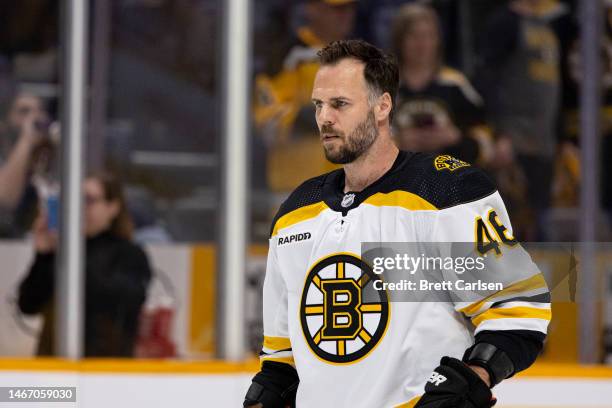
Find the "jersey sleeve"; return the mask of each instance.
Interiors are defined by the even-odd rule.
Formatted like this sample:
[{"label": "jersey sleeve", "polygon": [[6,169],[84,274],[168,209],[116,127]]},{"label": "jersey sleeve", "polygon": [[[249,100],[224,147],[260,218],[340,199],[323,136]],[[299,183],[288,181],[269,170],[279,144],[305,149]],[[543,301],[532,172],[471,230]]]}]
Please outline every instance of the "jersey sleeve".
[{"label": "jersey sleeve", "polygon": [[294,366],[293,354],[288,329],[287,300],[287,288],[284,279],[279,271],[276,253],[276,239],[270,239],[270,244],[267,261],[266,274],[263,289],[263,315],[264,335],[263,346],[260,355],[261,364],[265,361],[271,361],[285,363]]},{"label": "jersey sleeve", "polygon": [[[468,318],[473,325],[476,341],[491,343],[506,352],[514,362],[518,371],[528,367],[535,359],[542,346],[551,317],[550,295],[545,279],[527,252],[513,237],[511,223],[500,194],[496,191],[483,198],[449,207],[438,212],[433,234],[435,242],[456,243],[464,243],[473,249],[476,255],[485,257],[487,281],[492,282],[491,277],[503,285],[502,289],[489,291],[482,295],[473,291],[467,299],[464,292],[455,297],[454,308]],[[478,271],[472,278],[479,279]]]}]

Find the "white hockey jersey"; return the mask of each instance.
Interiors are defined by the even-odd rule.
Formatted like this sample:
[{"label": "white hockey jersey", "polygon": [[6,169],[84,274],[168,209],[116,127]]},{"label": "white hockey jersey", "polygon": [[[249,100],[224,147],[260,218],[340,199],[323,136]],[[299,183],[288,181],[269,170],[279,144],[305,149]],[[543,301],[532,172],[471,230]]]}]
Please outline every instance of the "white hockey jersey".
[{"label": "white hockey jersey", "polygon": [[544,336],[551,316],[548,292],[544,279],[529,258],[528,267],[516,271],[511,284],[492,295],[470,302],[395,302],[385,295],[375,301],[363,299],[361,289],[366,279],[361,268],[361,242],[474,242],[483,250],[502,258],[504,251],[520,247],[512,237],[512,231],[504,203],[492,183],[482,171],[452,157],[400,152],[391,170],[362,192],[344,194],[344,173],[341,169],[310,180],[296,189],[282,206],[273,222],[264,287],[264,341],[260,358],[295,365],[300,379],[296,401],[297,408],[349,407],[353,408],[412,407],[423,392],[426,380],[444,355],[460,358],[479,332],[516,330],[537,332]]}]

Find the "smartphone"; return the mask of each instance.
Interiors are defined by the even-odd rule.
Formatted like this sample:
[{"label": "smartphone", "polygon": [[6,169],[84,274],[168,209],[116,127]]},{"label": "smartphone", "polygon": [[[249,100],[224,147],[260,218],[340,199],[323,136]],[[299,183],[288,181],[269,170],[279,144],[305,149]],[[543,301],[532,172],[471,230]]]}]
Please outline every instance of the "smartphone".
[{"label": "smartphone", "polygon": [[46,135],[48,135],[50,126],[51,126],[51,121],[47,120],[37,120],[33,123],[37,131],[42,133]]},{"label": "smartphone", "polygon": [[435,119],[433,115],[428,113],[419,113],[413,115],[413,121],[414,127],[419,128],[426,128],[433,127],[435,124]]},{"label": "smartphone", "polygon": [[47,199],[47,226],[49,230],[53,230],[57,231],[59,226],[59,199],[57,195],[50,195]]}]

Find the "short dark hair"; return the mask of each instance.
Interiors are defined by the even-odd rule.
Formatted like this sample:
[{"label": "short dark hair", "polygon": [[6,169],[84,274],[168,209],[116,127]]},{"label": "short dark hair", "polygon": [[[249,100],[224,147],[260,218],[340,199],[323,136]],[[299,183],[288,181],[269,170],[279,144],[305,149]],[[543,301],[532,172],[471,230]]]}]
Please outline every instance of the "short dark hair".
[{"label": "short dark hair", "polygon": [[365,80],[371,92],[379,96],[386,92],[390,95],[392,102],[392,107],[389,117],[389,122],[392,122],[399,85],[399,71],[397,61],[395,57],[387,53],[363,40],[344,40],[332,42],[318,52],[319,61],[322,66],[327,65],[334,65],[345,59],[355,59],[365,64],[364,71]]}]

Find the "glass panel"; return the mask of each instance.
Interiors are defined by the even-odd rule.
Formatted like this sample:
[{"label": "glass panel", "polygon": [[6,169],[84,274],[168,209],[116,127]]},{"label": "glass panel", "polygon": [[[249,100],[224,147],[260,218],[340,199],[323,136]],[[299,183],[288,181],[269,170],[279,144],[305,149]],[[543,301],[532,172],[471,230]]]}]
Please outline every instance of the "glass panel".
[{"label": "glass panel", "polygon": [[[291,191],[305,179],[337,168],[324,160],[309,96],[317,68],[316,51],[331,40],[361,37],[398,55],[402,87],[397,101],[394,132],[398,144],[405,149],[453,155],[483,167],[496,182],[511,217],[514,235],[522,241],[573,242],[579,241],[580,133],[579,89],[582,72],[575,1],[544,1],[529,19],[519,12],[520,26],[507,21],[507,6],[482,0],[456,2],[437,0],[424,13],[404,8],[412,1],[391,0],[350,2],[254,0],[253,27],[249,250],[247,266],[247,341],[250,352],[258,353],[262,337],[261,296],[271,219]],[[215,0],[180,1],[158,0],[91,1],[87,171],[95,177],[84,184],[86,235],[86,355],[205,359],[215,354],[218,239],[220,192],[222,81],[221,25],[225,3]],[[54,241],[59,216],[60,70],[60,5],[52,0],[5,2],[0,6],[0,264],[0,356],[52,354],[52,281]],[[603,80],[600,196],[602,214],[597,233],[599,242],[611,240],[610,148],[609,63],[605,63]],[[554,321],[545,361],[575,361],[576,351],[561,357],[559,350],[577,346],[577,306],[573,303],[557,306],[565,324]],[[605,19],[603,62],[610,60],[610,21]],[[610,361],[610,335],[603,340],[602,361]],[[606,308],[601,310],[603,335],[611,331]],[[124,193],[122,200],[106,173],[111,171]],[[557,252],[538,254],[552,264]],[[113,280],[98,274],[112,269]],[[607,245],[597,255],[607,260]],[[560,338],[575,339],[566,344]]]},{"label": "glass panel", "polygon": [[[223,4],[215,0],[185,1],[144,1],[122,0],[110,2],[98,0],[95,5],[92,52],[93,89],[106,97],[92,100],[92,128],[90,134],[90,149],[90,168],[95,171],[97,164],[117,175],[122,184],[128,213],[133,225],[132,246],[125,246],[133,260],[122,257],[114,267],[127,280],[114,289],[120,305],[113,323],[98,328],[108,340],[117,340],[119,348],[109,352],[133,355],[140,358],[169,358],[210,357],[214,355],[217,228],[219,213],[221,78],[218,68],[221,54],[219,48]],[[114,298],[112,294],[91,293],[90,297]],[[148,262],[140,258],[139,248],[144,249]],[[108,341],[92,338],[92,342],[104,345]],[[129,289],[135,292],[120,294]]]},{"label": "glass panel", "polygon": [[58,1],[35,1],[3,2],[0,6],[0,263],[2,271],[0,278],[0,356],[28,356],[53,353],[52,344],[53,325],[50,321],[53,311],[53,253],[57,246],[59,219],[59,158],[61,137],[58,109],[60,100],[59,65],[59,12]]}]

